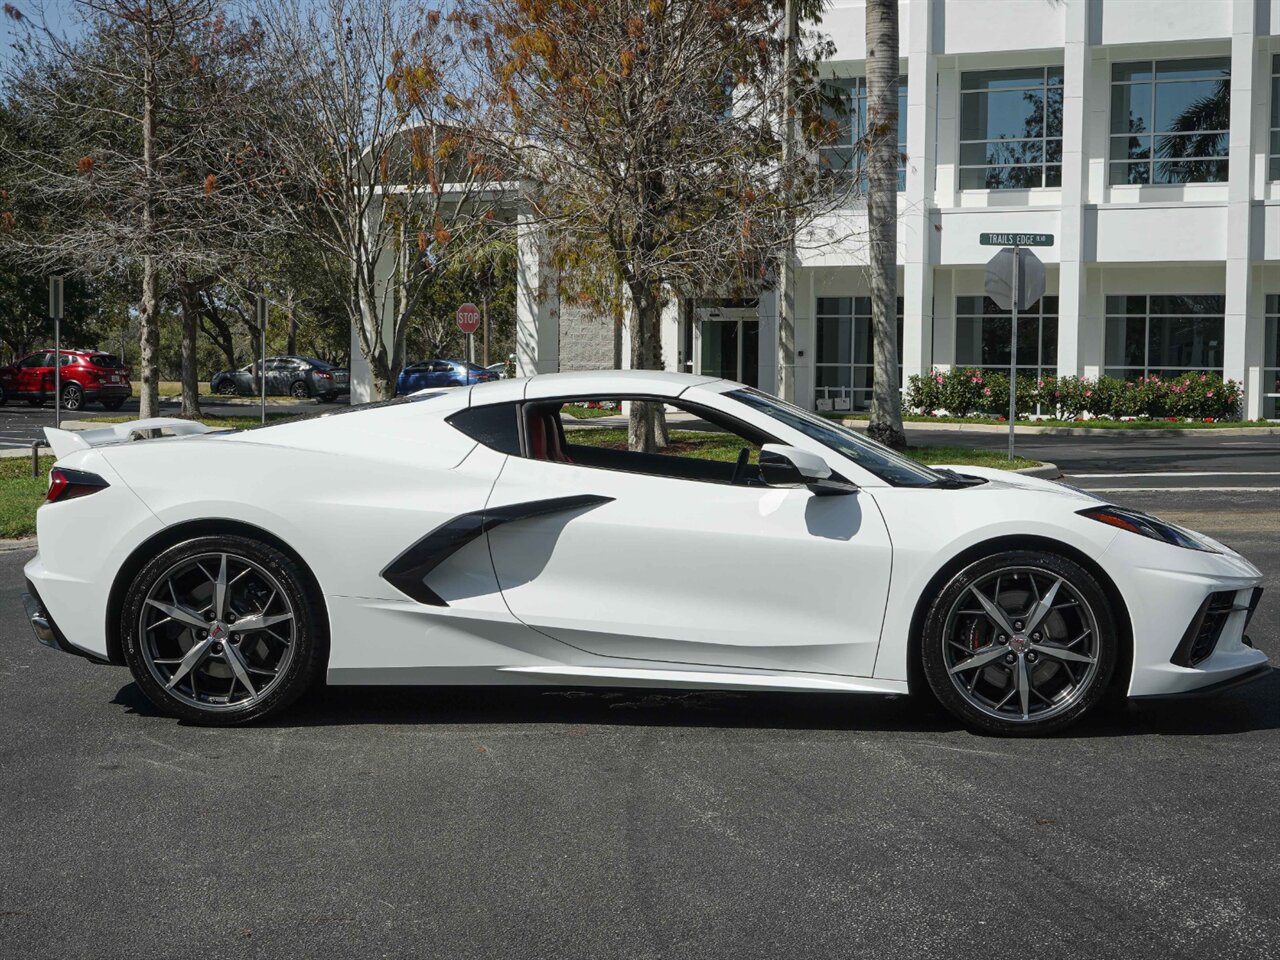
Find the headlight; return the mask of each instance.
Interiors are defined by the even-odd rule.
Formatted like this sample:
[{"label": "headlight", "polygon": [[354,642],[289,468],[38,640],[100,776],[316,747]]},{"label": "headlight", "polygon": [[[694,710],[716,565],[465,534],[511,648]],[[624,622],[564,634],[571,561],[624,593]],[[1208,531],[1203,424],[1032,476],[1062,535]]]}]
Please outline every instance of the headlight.
[{"label": "headlight", "polygon": [[1103,505],[1078,511],[1080,515],[1121,529],[1176,546],[1199,551],[1215,553],[1220,552],[1193,532],[1160,520],[1142,512],[1110,505]]}]

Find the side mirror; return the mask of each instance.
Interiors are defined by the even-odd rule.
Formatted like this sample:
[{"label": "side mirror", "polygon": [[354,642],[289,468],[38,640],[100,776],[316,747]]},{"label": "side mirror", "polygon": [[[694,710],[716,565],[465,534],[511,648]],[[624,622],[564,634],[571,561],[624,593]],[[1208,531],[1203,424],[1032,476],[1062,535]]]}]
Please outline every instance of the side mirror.
[{"label": "side mirror", "polygon": [[767,486],[783,488],[807,487],[817,495],[838,495],[856,492],[857,486],[841,477],[835,475],[824,459],[812,453],[794,447],[777,444],[765,444],[761,449],[759,460],[760,477]]}]

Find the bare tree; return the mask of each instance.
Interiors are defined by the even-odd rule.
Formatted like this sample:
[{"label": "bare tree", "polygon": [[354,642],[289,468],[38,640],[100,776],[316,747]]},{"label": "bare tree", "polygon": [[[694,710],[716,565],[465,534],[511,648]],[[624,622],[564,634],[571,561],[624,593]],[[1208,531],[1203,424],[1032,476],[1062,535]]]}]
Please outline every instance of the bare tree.
[{"label": "bare tree", "polygon": [[[819,211],[824,188],[808,150],[823,131],[814,67],[827,48],[815,35],[796,36],[786,59],[776,0],[746,0],[726,5],[692,0],[620,0],[597,4],[482,0],[459,16],[470,24],[493,94],[503,106],[516,165],[530,185],[529,202],[552,247],[552,259],[566,283],[601,300],[618,290],[630,315],[631,366],[643,369],[660,369],[660,318],[670,296],[755,294],[772,282],[777,253]],[[629,438],[634,449],[651,450],[660,442],[661,423],[649,405],[633,404]],[[783,118],[794,119],[794,149],[782,150]]]},{"label": "bare tree", "polygon": [[[244,239],[244,202],[253,197],[255,151],[236,125],[245,105],[229,95],[234,85],[214,79],[213,67],[249,42],[242,31],[233,33],[213,0],[76,0],[80,28],[70,39],[41,20],[29,21],[13,7],[7,13],[25,27],[4,72],[12,104],[25,132],[21,139],[7,138],[0,146],[17,178],[9,189],[45,213],[38,222],[20,223],[5,235],[35,269],[90,276],[133,276],[138,284],[142,416],[158,412],[158,359],[162,302],[167,279],[177,281],[181,302],[193,302],[195,278],[217,273],[228,251]],[[184,368],[194,372],[194,320],[184,336]],[[195,413],[194,390],[184,408]]]},{"label": "bare tree", "polygon": [[867,89],[868,117],[866,152],[868,179],[867,203],[873,342],[873,384],[868,435],[897,450],[907,447],[902,421],[896,330],[897,212],[898,156],[897,150],[899,53],[898,0],[866,0]]},{"label": "bare tree", "polygon": [[279,126],[270,137],[271,154],[288,168],[295,197],[286,206],[297,230],[317,245],[330,269],[341,271],[348,285],[348,308],[361,352],[369,364],[377,397],[390,396],[403,361],[404,327],[422,291],[473,233],[484,227],[494,202],[489,190],[497,171],[473,138],[478,100],[468,90],[469,75],[457,69],[454,30],[437,12],[400,0],[263,0],[259,15],[269,37],[272,65],[297,111],[296,122]]}]

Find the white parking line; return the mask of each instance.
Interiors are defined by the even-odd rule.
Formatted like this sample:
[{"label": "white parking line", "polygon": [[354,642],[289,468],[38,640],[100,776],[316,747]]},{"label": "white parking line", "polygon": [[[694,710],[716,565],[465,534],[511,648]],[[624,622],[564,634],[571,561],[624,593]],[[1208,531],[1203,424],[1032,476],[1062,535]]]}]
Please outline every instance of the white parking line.
[{"label": "white parking line", "polygon": [[1280,476],[1280,471],[1208,471],[1204,472],[1182,471],[1169,472],[1100,473],[1072,473],[1068,475],[1078,478],[1099,479],[1142,478],[1167,478],[1212,477]]},{"label": "white parking line", "polygon": [[1280,487],[1168,487],[1081,487],[1089,492],[1102,493],[1117,493],[1156,492],[1179,493],[1202,492],[1229,493],[1280,493]]}]

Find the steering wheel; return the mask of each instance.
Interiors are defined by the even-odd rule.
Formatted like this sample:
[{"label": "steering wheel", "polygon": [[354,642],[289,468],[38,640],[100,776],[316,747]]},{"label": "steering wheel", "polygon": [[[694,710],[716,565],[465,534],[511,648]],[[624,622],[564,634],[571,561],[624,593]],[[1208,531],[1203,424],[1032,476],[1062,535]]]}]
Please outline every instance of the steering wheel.
[{"label": "steering wheel", "polygon": [[731,480],[732,484],[736,485],[745,480],[745,474],[750,458],[750,449],[743,447],[740,451]]}]

